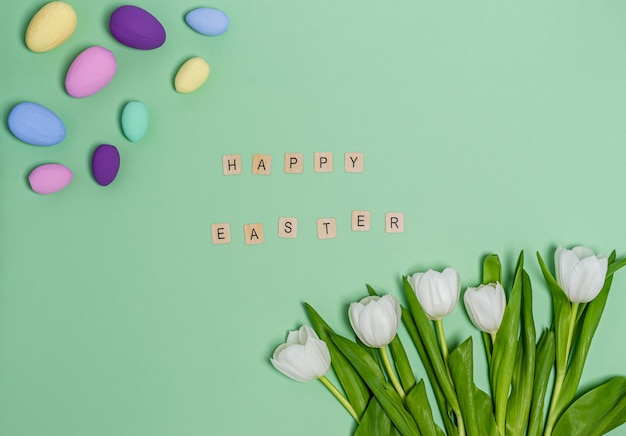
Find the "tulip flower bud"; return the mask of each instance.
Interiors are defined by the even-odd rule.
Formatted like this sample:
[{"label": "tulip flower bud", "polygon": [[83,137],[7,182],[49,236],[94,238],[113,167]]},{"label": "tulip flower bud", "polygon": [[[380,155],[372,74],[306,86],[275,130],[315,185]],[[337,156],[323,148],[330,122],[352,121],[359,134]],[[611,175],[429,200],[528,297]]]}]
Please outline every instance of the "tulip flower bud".
[{"label": "tulip flower bud", "polygon": [[593,251],[585,247],[579,246],[570,250],[559,247],[555,253],[556,280],[569,299],[573,303],[585,303],[589,302],[595,298],[603,287],[606,277],[608,265],[608,260],[606,256],[602,254],[596,256]]},{"label": "tulip flower bud", "polygon": [[408,281],[416,294],[417,298],[426,314],[432,320],[439,320],[449,315],[453,310],[457,304],[460,293],[460,278],[458,272],[451,268],[447,268],[440,272],[429,270],[424,273],[416,273],[408,277]]},{"label": "tulip flower bud", "polygon": [[297,331],[290,331],[286,342],[278,346],[270,360],[274,367],[283,374],[297,381],[304,382],[314,380],[323,376],[327,373],[330,367],[331,359],[329,351],[325,342],[319,339],[316,333],[308,326],[303,326]]},{"label": "tulip flower bud", "polygon": [[502,320],[506,305],[506,298],[504,290],[499,283],[483,285],[476,288],[469,287],[464,294],[464,301],[467,312],[473,324],[480,330],[487,333],[494,334],[498,331]]},{"label": "tulip flower bud", "polygon": [[380,348],[386,346],[393,340],[396,335],[401,315],[401,309],[398,301],[394,295],[385,295],[381,297],[377,296],[367,297],[357,302],[351,304],[349,308],[349,318],[353,329],[360,340],[366,345],[373,348]]}]

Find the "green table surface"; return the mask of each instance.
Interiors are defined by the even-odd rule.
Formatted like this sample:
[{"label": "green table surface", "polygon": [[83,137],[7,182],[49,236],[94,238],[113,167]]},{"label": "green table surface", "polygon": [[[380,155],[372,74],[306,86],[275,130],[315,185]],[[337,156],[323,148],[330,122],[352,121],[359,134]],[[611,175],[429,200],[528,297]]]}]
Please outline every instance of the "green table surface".
[{"label": "green table surface", "polygon": [[[534,253],[551,259],[556,246],[587,245],[599,252],[626,254],[626,3],[622,1],[359,1],[233,0],[213,4],[159,0],[137,2],[161,20],[169,35],[163,48],[145,52],[122,46],[108,33],[108,17],[121,2],[71,0],[78,17],[78,29],[66,43],[49,53],[31,53],[24,44],[26,24],[44,2],[0,0],[0,112],[3,119],[0,140],[0,434],[9,436],[348,435],[355,429],[350,417],[319,383],[299,384],[279,374],[268,359],[287,333],[307,321],[301,303],[310,302],[341,334],[350,335],[346,306],[365,295],[365,283],[400,296],[400,276],[429,268],[456,267],[465,287],[479,283],[481,258],[492,251],[501,254],[507,278],[522,248],[535,291],[535,315],[538,329],[550,324],[550,302]],[[581,381],[586,387],[626,371],[626,273],[619,272]],[[112,49],[119,63],[115,79],[99,94],[80,100],[68,96],[63,85],[68,66],[79,52],[94,44]],[[20,101],[34,101],[53,109],[67,125],[67,139],[47,149],[24,144],[10,134],[6,121],[10,109]],[[25,178],[35,166],[53,162],[68,165],[75,175],[65,190],[45,197],[31,191]],[[220,37],[208,37],[193,32],[184,22],[184,13],[198,6],[218,7],[230,15],[230,30]],[[103,189],[91,177],[91,153],[101,143],[117,145],[123,161],[115,183]],[[208,81],[195,94],[176,94],[172,79],[184,59],[202,55],[212,67]],[[142,100],[150,110],[151,126],[145,139],[132,144],[123,136],[119,122],[122,105],[131,100]],[[476,355],[483,356],[478,336],[460,304],[444,323],[451,345],[474,334]],[[351,210],[370,210],[373,225],[369,232],[350,231]],[[272,154],[274,167],[269,177],[251,174],[254,153]],[[365,172],[353,175],[343,171],[344,152],[364,153]],[[251,223],[264,224],[265,244],[245,245],[242,226]],[[241,176],[224,176],[221,156],[241,153],[244,166]],[[297,239],[278,239],[278,217],[299,218]],[[230,245],[212,245],[210,226],[229,222],[233,236]],[[313,152],[333,152],[335,167],[332,173],[313,172]],[[384,230],[385,212],[405,213],[405,233],[389,234]],[[304,174],[284,174],[283,154],[304,153]],[[316,219],[336,218],[337,238],[318,240]],[[478,357],[477,383],[485,389],[484,360]],[[416,364],[417,377],[426,375]]]}]

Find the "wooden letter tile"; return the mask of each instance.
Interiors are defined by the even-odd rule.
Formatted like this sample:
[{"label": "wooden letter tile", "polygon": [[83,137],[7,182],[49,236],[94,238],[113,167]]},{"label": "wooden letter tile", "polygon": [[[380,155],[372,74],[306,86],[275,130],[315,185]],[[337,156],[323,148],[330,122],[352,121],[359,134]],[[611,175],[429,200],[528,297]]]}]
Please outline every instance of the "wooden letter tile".
[{"label": "wooden letter tile", "polygon": [[324,219],[318,219],[317,223],[318,239],[325,239],[336,238],[337,235],[335,218],[326,218]]},{"label": "wooden letter tile", "polygon": [[232,155],[223,155],[223,171],[224,175],[237,175],[242,173],[242,164],[241,155],[237,154]]},{"label": "wooden letter tile", "polygon": [[297,218],[279,217],[279,223],[278,236],[281,238],[297,238],[298,222]]},{"label": "wooden letter tile", "polygon": [[370,231],[371,216],[370,211],[360,211],[354,210],[356,211],[352,211],[352,231]]},{"label": "wooden letter tile", "polygon": [[284,158],[284,172],[290,174],[298,174],[303,173],[303,153],[285,153]]},{"label": "wooden letter tile", "polygon": [[387,233],[404,233],[404,213],[385,213],[385,228]]},{"label": "wooden letter tile", "polygon": [[314,172],[320,172],[324,173],[333,171],[333,157],[332,152],[314,152]]},{"label": "wooden letter tile", "polygon": [[245,242],[247,245],[262,244],[264,241],[264,235],[263,228],[262,224],[258,223],[256,224],[248,224],[244,225],[244,232]]},{"label": "wooden letter tile", "polygon": [[212,224],[211,228],[212,244],[227,244],[231,242],[230,226],[229,223],[221,223],[219,224]]},{"label": "wooden letter tile", "polygon": [[354,173],[362,173],[364,168],[363,159],[363,153],[350,152],[345,154],[345,160],[344,164],[345,172]]},{"label": "wooden letter tile", "polygon": [[263,154],[253,154],[253,160],[252,173],[259,175],[269,175],[271,172],[271,162],[272,160],[271,155]]}]

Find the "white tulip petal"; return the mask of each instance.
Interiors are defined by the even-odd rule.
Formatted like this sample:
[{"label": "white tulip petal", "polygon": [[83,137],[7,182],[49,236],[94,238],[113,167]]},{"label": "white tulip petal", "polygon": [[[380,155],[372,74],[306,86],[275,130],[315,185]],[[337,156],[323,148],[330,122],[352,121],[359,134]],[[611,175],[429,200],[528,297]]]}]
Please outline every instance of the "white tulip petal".
[{"label": "white tulip petal", "polygon": [[386,295],[382,297],[374,296],[364,298],[360,302],[352,303],[349,308],[349,317],[352,327],[360,341],[366,345],[373,348],[379,348],[388,345],[395,336],[397,331],[399,320],[398,313],[400,313],[399,303],[395,297],[391,295]]},{"label": "white tulip petal", "polygon": [[468,288],[465,293],[464,297],[464,301],[467,312],[473,324],[479,329],[484,332],[491,333],[496,333],[501,324],[506,305],[506,299],[504,291],[500,283],[494,284],[482,285],[477,288]]},{"label": "white tulip petal", "polygon": [[326,343],[319,338],[313,329],[307,326],[303,326],[297,331],[291,331],[288,335],[287,342],[282,344],[277,347],[270,361],[276,369],[285,375],[295,380],[303,382],[314,380],[325,374],[328,370],[330,366],[330,355]]},{"label": "white tulip petal", "polygon": [[559,247],[555,253],[555,261],[557,281],[571,302],[578,303],[586,303],[594,299],[600,291],[605,281],[608,264],[608,260],[605,255],[601,254],[596,256],[591,249],[581,246],[569,250]]}]

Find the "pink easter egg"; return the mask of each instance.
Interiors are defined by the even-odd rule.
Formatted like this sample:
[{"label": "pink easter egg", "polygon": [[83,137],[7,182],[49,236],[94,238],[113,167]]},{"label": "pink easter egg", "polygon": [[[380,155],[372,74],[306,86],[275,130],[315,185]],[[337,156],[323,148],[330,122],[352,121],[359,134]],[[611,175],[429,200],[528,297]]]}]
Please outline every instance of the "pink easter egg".
[{"label": "pink easter egg", "polygon": [[45,164],[35,168],[28,177],[31,188],[34,192],[41,194],[50,194],[59,191],[67,186],[71,182],[73,175],[70,169],[60,164]]},{"label": "pink easter egg", "polygon": [[96,93],[103,89],[113,78],[115,74],[117,65],[114,55],[110,50],[100,46],[92,46],[79,54],[72,63],[67,73],[65,83],[66,90],[68,94],[74,97],[79,98],[87,97]]}]

